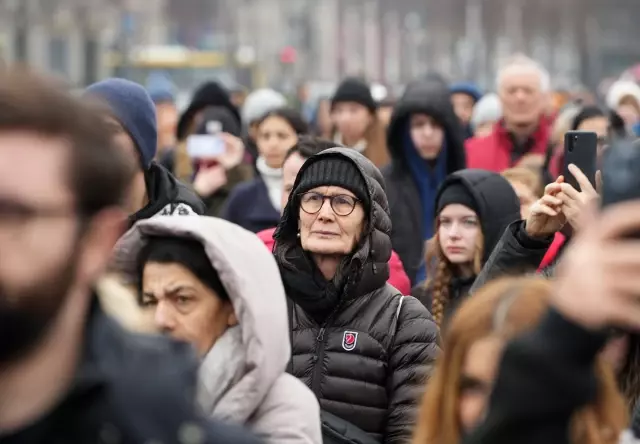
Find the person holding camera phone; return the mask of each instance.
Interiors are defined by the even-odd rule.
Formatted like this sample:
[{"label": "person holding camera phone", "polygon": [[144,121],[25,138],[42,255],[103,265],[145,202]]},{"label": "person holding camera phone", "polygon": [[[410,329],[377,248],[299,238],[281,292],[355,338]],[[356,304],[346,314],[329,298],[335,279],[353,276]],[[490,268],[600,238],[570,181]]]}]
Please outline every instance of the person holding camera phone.
[{"label": "person holding camera phone", "polygon": [[193,170],[192,185],[197,194],[202,198],[206,206],[206,215],[213,216],[219,216],[233,188],[238,184],[251,179],[254,175],[252,166],[243,162],[245,158],[245,147],[240,135],[240,127],[228,110],[221,107],[211,107],[204,110],[200,121],[194,134],[189,135],[186,140],[186,148]]},{"label": "person holding camera phone", "polygon": [[[612,329],[640,331],[640,240],[628,237],[640,231],[640,202],[636,200],[615,204],[598,215],[593,202],[586,204],[579,218],[581,230],[577,233],[558,268],[551,308],[541,323],[532,331],[511,342],[505,349],[499,373],[483,423],[462,442],[469,444],[489,442],[493,444],[517,442],[521,444],[566,443],[570,442],[567,432],[571,414],[599,396],[593,371],[594,360],[611,335]],[[634,442],[631,432],[620,438],[606,430],[598,430],[593,442],[610,443]]]},{"label": "person holding camera phone", "polygon": [[[505,231],[486,264],[473,285],[472,292],[489,281],[505,274],[514,274],[535,272],[553,241],[555,234],[563,229],[568,222],[570,227],[574,232],[580,230],[581,214],[585,206],[599,198],[596,190],[577,166],[571,165],[569,170],[580,184],[582,191],[578,191],[561,176],[554,182],[545,187],[545,193],[531,208],[527,219],[512,223]],[[548,275],[552,273],[554,262],[542,273]]]}]

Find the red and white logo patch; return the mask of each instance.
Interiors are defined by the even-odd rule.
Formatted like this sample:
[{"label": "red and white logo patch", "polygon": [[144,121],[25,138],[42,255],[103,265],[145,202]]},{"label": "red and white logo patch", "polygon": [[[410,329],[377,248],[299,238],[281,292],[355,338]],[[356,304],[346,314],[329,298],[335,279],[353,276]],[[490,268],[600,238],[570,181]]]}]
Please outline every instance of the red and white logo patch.
[{"label": "red and white logo patch", "polygon": [[345,351],[351,351],[355,348],[357,341],[358,333],[356,332],[349,331],[345,331],[343,336],[343,340],[342,345]]}]

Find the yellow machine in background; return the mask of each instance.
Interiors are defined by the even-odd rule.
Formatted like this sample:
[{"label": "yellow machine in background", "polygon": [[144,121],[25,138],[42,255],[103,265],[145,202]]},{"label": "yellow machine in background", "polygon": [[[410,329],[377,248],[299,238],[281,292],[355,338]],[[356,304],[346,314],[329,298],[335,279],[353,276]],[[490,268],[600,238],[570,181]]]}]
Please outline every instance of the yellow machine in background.
[{"label": "yellow machine in background", "polygon": [[113,75],[126,78],[144,85],[147,78],[154,73],[160,72],[169,77],[179,91],[189,91],[208,80],[216,80],[226,83],[233,81],[233,67],[223,52],[194,50],[183,46],[146,46],[131,49],[126,55],[120,52],[113,52],[109,54],[107,63]]}]

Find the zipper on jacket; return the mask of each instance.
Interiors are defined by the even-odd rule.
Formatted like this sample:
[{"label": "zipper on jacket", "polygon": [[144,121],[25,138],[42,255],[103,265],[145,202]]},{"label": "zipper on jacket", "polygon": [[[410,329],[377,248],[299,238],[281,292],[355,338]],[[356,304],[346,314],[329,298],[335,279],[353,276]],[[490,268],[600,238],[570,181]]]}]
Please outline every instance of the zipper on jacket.
[{"label": "zipper on jacket", "polygon": [[320,384],[322,369],[322,363],[324,358],[325,344],[324,335],[326,327],[325,323],[321,328],[316,338],[317,343],[315,352],[314,357],[314,367],[313,371],[311,388],[314,394],[319,398],[320,390]]},{"label": "zipper on jacket", "polygon": [[316,397],[320,398],[320,384],[322,373],[322,363],[324,359],[325,345],[325,334],[327,326],[332,323],[335,316],[344,305],[340,302],[321,326],[320,330],[316,338],[316,346],[315,353],[313,358],[314,362],[314,366],[312,375],[311,388]]}]

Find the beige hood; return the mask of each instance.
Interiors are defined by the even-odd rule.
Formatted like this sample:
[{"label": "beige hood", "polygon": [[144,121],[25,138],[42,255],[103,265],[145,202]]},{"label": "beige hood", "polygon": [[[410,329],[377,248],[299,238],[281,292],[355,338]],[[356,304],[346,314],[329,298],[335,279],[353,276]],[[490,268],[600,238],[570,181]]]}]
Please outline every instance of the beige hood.
[{"label": "beige hood", "polygon": [[275,380],[283,374],[291,355],[285,294],[279,271],[273,256],[256,235],[238,226],[220,219],[201,216],[160,216],[139,222],[116,244],[113,265],[114,270],[124,274],[133,281],[136,277],[135,261],[139,252],[146,242],[146,237],[156,235],[190,238],[201,242],[230,297],[242,331],[242,341],[246,354],[246,371],[239,381],[224,396],[226,416],[240,422],[246,420],[262,402]]}]

